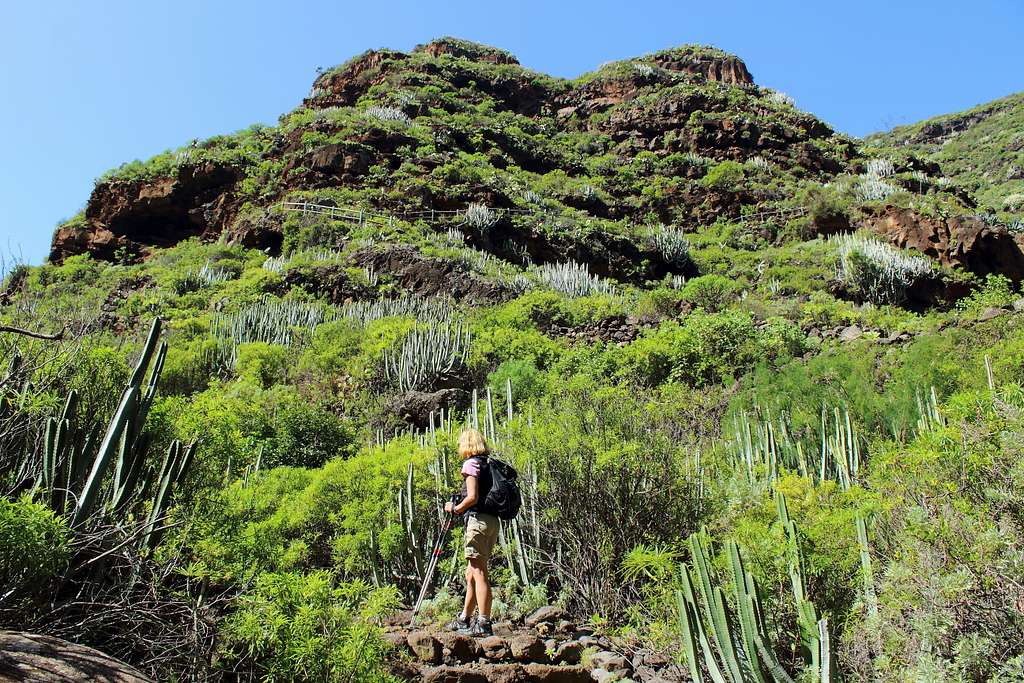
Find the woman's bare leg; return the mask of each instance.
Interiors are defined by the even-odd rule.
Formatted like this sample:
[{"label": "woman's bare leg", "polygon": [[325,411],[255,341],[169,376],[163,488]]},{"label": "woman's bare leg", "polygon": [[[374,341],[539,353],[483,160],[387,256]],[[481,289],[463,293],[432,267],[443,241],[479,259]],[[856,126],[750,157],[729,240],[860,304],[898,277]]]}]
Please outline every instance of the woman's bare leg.
[{"label": "woman's bare leg", "polygon": [[472,563],[476,560],[470,559],[467,565],[465,577],[466,581],[466,595],[463,613],[467,621],[472,618],[474,612],[477,606],[477,590],[474,571]]},{"label": "woman's bare leg", "polygon": [[475,585],[475,591],[474,596],[479,607],[481,616],[489,620],[490,619],[492,599],[492,592],[490,587],[486,561],[479,558],[473,558],[469,560],[469,566],[467,572],[467,576],[472,573],[473,581]]}]

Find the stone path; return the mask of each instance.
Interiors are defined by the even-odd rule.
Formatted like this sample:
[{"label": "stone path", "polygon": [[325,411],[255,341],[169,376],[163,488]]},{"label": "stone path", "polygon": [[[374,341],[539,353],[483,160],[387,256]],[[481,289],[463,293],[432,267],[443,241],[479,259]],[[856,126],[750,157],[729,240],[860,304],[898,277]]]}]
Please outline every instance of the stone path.
[{"label": "stone path", "polygon": [[559,608],[549,606],[537,610],[521,624],[494,624],[494,636],[479,638],[433,629],[408,628],[409,612],[399,613],[388,627],[386,637],[398,654],[393,667],[394,673],[405,680],[433,683],[608,683],[615,681],[646,683],[678,683],[689,679],[682,669],[669,656],[641,650],[631,652],[588,627],[576,627]]}]

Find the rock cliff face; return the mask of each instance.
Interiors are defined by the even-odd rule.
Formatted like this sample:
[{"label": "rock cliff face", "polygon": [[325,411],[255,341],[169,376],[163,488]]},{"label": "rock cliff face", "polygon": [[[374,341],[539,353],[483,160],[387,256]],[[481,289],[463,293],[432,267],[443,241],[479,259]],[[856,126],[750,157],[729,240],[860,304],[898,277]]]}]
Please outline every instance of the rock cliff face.
[{"label": "rock cliff face", "polygon": [[744,62],[740,59],[731,55],[724,55],[720,56],[704,54],[692,56],[685,56],[675,55],[670,52],[656,54],[652,61],[658,66],[664,69],[698,75],[710,81],[714,81],[731,85],[753,85],[754,81]]},{"label": "rock cliff face", "polygon": [[194,235],[214,237],[226,228],[237,211],[233,190],[240,176],[237,170],[230,167],[206,164],[200,166],[182,165],[174,177],[163,177],[150,181],[111,181],[98,184],[90,197],[85,213],[86,225],[60,227],[55,234],[50,256],[51,261],[59,261],[76,253],[89,252],[100,258],[112,259],[117,251],[122,248],[139,253],[152,246],[169,246]]},{"label": "rock cliff face", "polygon": [[911,248],[933,258],[943,265],[960,268],[982,276],[990,274],[1001,274],[1019,284],[1024,278],[1024,237],[1010,234],[1003,226],[991,226],[976,217],[963,216],[946,218],[932,218],[920,215],[911,210],[888,206],[864,221],[863,226],[900,247]]}]

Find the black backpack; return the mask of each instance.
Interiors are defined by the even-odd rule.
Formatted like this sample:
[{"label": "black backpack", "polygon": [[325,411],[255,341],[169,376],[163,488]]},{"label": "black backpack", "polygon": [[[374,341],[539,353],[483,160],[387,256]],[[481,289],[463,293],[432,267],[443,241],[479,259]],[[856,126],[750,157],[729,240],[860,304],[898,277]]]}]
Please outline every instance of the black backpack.
[{"label": "black backpack", "polygon": [[518,483],[518,473],[512,466],[502,461],[487,457],[488,466],[491,476],[491,486],[483,501],[482,510],[487,513],[492,514],[504,520],[510,520],[516,517],[522,504],[522,498]]}]

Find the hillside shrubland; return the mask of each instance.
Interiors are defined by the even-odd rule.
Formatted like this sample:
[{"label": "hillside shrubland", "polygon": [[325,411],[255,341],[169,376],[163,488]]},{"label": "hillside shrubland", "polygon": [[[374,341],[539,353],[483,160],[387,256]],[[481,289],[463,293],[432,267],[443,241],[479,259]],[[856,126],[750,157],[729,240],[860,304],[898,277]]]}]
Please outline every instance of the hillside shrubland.
[{"label": "hillside shrubland", "polygon": [[[959,174],[953,157],[880,149],[834,132],[783,94],[758,87],[739,58],[695,45],[608,64],[571,82],[531,72],[502,50],[443,38],[411,52],[373,51],[318,75],[309,99],[274,125],[217,137],[119,167],[100,177],[83,213],[58,227],[49,263],[7,272],[0,295],[0,626],[44,632],[96,646],[164,680],[386,681],[398,674],[382,628],[387,615],[416,596],[447,498],[459,484],[455,440],[464,425],[477,425],[522,475],[525,503],[516,523],[505,525],[492,569],[497,620],[518,620],[546,603],[624,642],[665,652],[697,679],[720,667],[746,681],[793,680],[1018,681],[1024,661],[1024,423],[1024,309],[1018,293],[1024,261],[1006,205],[993,215],[986,182]],[[459,540],[450,538],[426,618],[441,622],[457,609]]]}]

